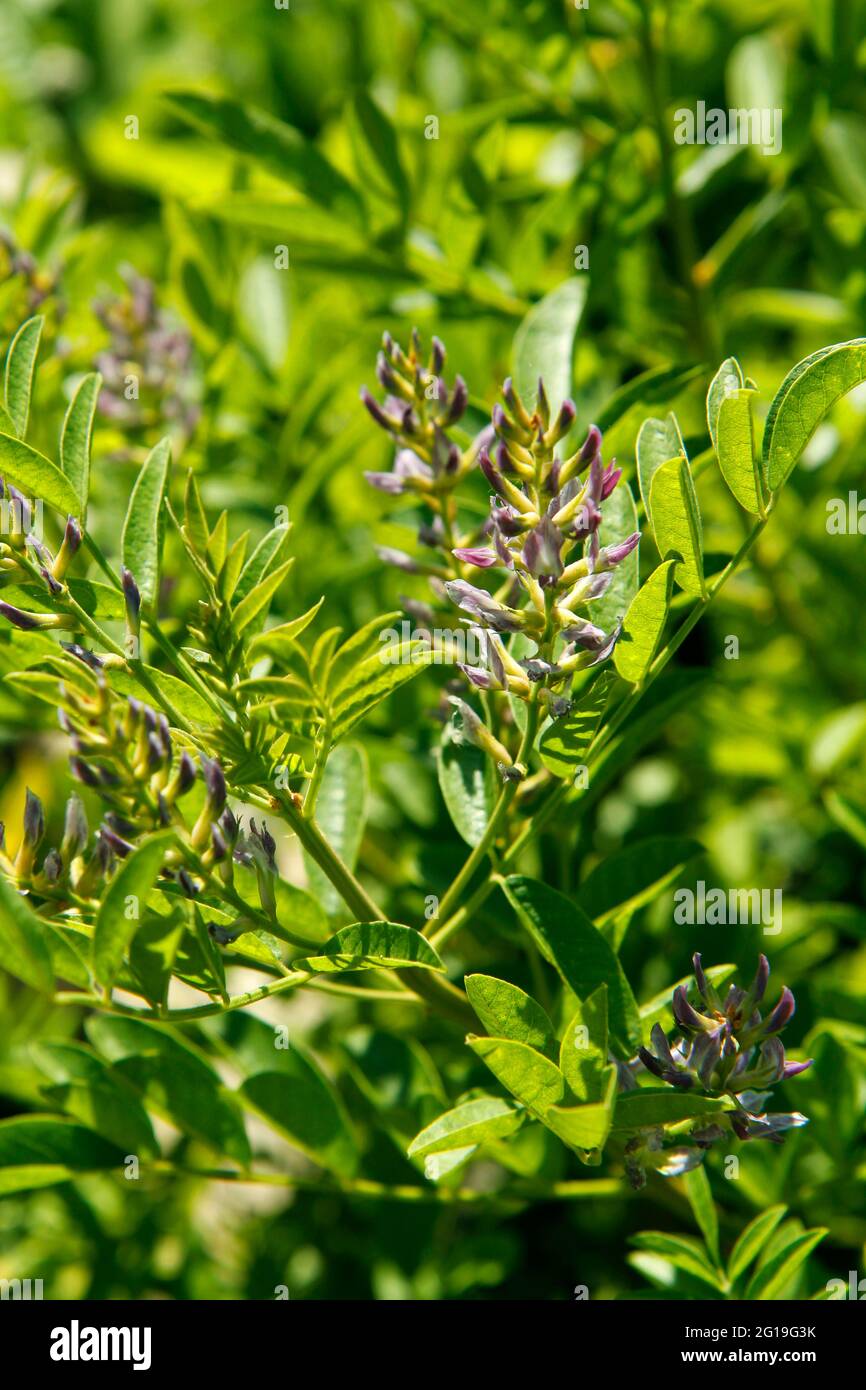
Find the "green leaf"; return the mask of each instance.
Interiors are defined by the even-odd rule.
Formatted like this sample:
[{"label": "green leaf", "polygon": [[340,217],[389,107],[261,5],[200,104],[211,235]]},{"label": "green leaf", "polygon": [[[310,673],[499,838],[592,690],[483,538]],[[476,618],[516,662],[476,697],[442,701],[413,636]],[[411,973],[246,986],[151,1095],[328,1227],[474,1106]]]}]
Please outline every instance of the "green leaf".
[{"label": "green leaf", "polygon": [[175,838],[173,830],[164,830],[146,838],[122,863],[112,880],[98,910],[93,935],[93,964],[96,977],[103,985],[110,987],[143,916],[146,901],[164,861],[166,851]]},{"label": "green leaf", "polygon": [[715,1098],[667,1088],[642,1088],[635,1091],[622,1093],[617,1097],[614,1126],[619,1131],[675,1123],[688,1119],[727,1112],[736,1108],[736,1102],[730,1097]]},{"label": "green leaf", "polygon": [[[355,745],[342,744],[331,753],[326,766],[316,807],[316,821],[323,834],[348,868],[354,870],[364,829],[368,791],[367,763],[363,751]],[[318,866],[305,855],[309,887],[328,914],[332,915],[340,910],[342,900]]]},{"label": "green leaf", "polygon": [[165,437],[152,449],[145,460],[133,489],[121,536],[121,549],[123,565],[131,572],[141,593],[143,603],[149,606],[153,605],[158,594],[161,553],[164,527],[163,516],[163,500],[169,472],[171,449],[170,441]]},{"label": "green leaf", "polygon": [[648,1231],[635,1234],[630,1240],[635,1247],[657,1255],[675,1267],[720,1291],[725,1287],[718,1272],[713,1269],[700,1242],[693,1238],[657,1231]]},{"label": "green leaf", "polygon": [[260,109],[204,92],[174,91],[168,95],[169,102],[180,116],[198,129],[258,163],[277,177],[286,181],[317,203],[357,225],[364,223],[361,201],[353,185],[307,140],[295,129]]},{"label": "green leaf", "polygon": [[[592,621],[606,632],[611,632],[625,615],[637,593],[639,585],[639,545],[614,567],[608,590],[592,603]],[[630,486],[622,479],[605,502],[600,534],[601,545],[608,546],[622,542],[639,529],[636,505]]]},{"label": "green leaf", "polygon": [[6,481],[17,487],[29,498],[41,500],[63,514],[76,516],[79,511],[78,495],[60,469],[46,457],[20,440],[0,432],[0,473]]},{"label": "green leaf", "polygon": [[65,416],[60,439],[60,465],[63,473],[68,479],[78,498],[78,515],[83,523],[86,517],[90,478],[91,448],[93,423],[102,381],[100,373],[91,373],[83,378],[76,389]]},{"label": "green leaf", "polygon": [[719,1232],[718,1215],[705,1167],[702,1165],[684,1174],[683,1180],[689,1202],[710,1254],[715,1264],[720,1265]]},{"label": "green leaf", "polygon": [[606,670],[598,676],[590,687],[577,697],[569,713],[552,721],[543,732],[538,743],[539,754],[546,768],[556,777],[573,778],[584,764],[585,757],[594,739],[606,707],[613,678]]},{"label": "green leaf", "polygon": [[359,1155],[345,1110],[337,1092],[310,1057],[294,1045],[280,1054],[280,1069],[254,1075],[243,1083],[239,1093],[244,1102],[277,1131],[321,1166],[342,1176],[352,1176],[357,1168]]},{"label": "green leaf", "polygon": [[209,532],[198,486],[194,473],[190,470],[187,474],[184,495],[184,528],[187,539],[195,551],[202,555],[206,552]]},{"label": "green leaf", "polygon": [[620,1053],[624,1058],[632,1055],[640,1042],[640,1021],[636,1002],[618,959],[604,937],[580,908],[568,898],[544,884],[523,876],[509,876],[505,881],[504,890],[512,906],[543,954],[579,998],[584,1000],[602,984],[608,985],[610,1027]]},{"label": "green leaf", "polygon": [[697,855],[703,853],[703,846],[697,841],[677,836],[656,836],[636,843],[604,859],[588,876],[579,889],[580,903],[587,915],[598,925],[623,913],[631,913],[650,902],[679,878],[686,864]]},{"label": "green leaf", "polygon": [[10,345],[7,355],[5,373],[5,408],[13,423],[16,435],[21,439],[26,437],[34,375],[41,336],[45,321],[43,316],[33,316],[19,327]]},{"label": "green leaf", "polygon": [[362,188],[390,205],[397,204],[404,222],[408,214],[411,189],[401,158],[397,137],[393,126],[381,109],[365,92],[358,92],[347,109],[347,125],[355,158],[355,167]]},{"label": "green leaf", "polygon": [[529,402],[535,399],[539,377],[543,378],[548,399],[554,414],[572,392],[572,366],[576,335],[586,300],[588,284],[585,278],[574,277],[564,282],[533,306],[520,325],[515,335],[513,349],[514,378],[517,391]]},{"label": "green leaf", "polygon": [[650,418],[644,421],[639,431],[636,443],[636,455],[639,489],[647,518],[654,526],[651,509],[651,486],[656,471],[664,463],[675,458],[686,457],[681,432],[675,415],[671,412],[665,419]]},{"label": "green leaf", "polygon": [[79,1173],[114,1169],[120,1171],[124,1157],[124,1151],[76,1122],[49,1115],[26,1115],[0,1121],[0,1195],[67,1181]]},{"label": "green leaf", "polygon": [[659,401],[668,402],[703,371],[699,366],[674,366],[668,367],[655,367],[629,380],[613,394],[596,418],[598,429],[608,431],[623,418],[630,409],[638,404],[649,405]]},{"label": "green leaf", "polygon": [[92,1015],[84,1025],[87,1036],[98,1052],[114,1064],[114,1071],[141,1095],[147,1107],[168,1120],[184,1133],[194,1136],[216,1152],[246,1165],[250,1158],[250,1150],[242,1118],[234,1098],[221,1084],[215,1071],[190,1048],[163,1025],[154,1025],[144,1021],[108,1015]]},{"label": "green leaf", "polygon": [[482,838],[493,811],[497,794],[494,772],[491,761],[480,748],[461,741],[454,724],[450,721],[443,726],[441,745],[437,751],[437,767],[439,786],[449,814],[459,834],[466,843],[474,847]]},{"label": "green leaf", "polygon": [[557,1104],[565,1097],[565,1081],[558,1067],[540,1053],[523,1043],[517,1041],[480,1037],[471,1034],[466,1039],[467,1043],[509,1091],[539,1118],[553,1105]]},{"label": "green leaf", "polygon": [[[187,719],[205,725],[213,725],[219,722],[219,716],[205,700],[184,681],[156,667],[143,665],[139,668],[176,709],[182,712]],[[109,685],[119,694],[130,695],[151,702],[153,698],[150,691],[134,674],[119,667],[111,667],[106,670]]]},{"label": "green leaf", "polygon": [[805,1263],[811,1252],[827,1234],[827,1228],[817,1228],[793,1236],[764,1264],[758,1267],[748,1284],[743,1296],[746,1301],[769,1301],[784,1296],[788,1285],[799,1270]]},{"label": "green leaf", "polygon": [[129,961],[132,972],[141,985],[144,997],[156,1008],[165,1004],[169,985],[179,948],[185,932],[184,916],[179,909],[169,915],[161,915],[155,912],[146,912],[131,942],[129,950]]},{"label": "green leaf", "polygon": [[55,1083],[46,1092],[47,1098],[66,1113],[124,1150],[149,1157],[158,1155],[159,1151],[149,1118],[134,1091],[123,1083],[96,1053],[83,1044],[72,1042],[45,1042],[33,1048],[35,1064]]},{"label": "green leaf", "polygon": [[293,961],[293,969],[312,971],[318,973],[375,968],[399,968],[414,966],[443,971],[444,967],[436,952],[424,936],[414,928],[389,922],[356,923],[342,929],[326,942],[319,956]]},{"label": "green leaf", "polygon": [[[329,696],[333,697],[339,694],[361,662],[373,655],[384,656],[385,652],[393,652],[395,658],[412,645],[408,639],[401,644],[391,641],[399,636],[390,625],[400,616],[400,610],[391,610],[367,621],[336,649],[327,667],[327,689]],[[369,649],[372,643],[376,644],[375,651],[371,653]]]},{"label": "green leaf", "polygon": [[310,624],[316,616],[324,601],[324,596],[300,617],[255,635],[247,645],[247,651],[250,656],[268,655],[282,661],[290,659],[296,652],[296,640]]},{"label": "green leaf", "polygon": [[825,348],[809,356],[796,365],[784,380],[770,406],[763,437],[763,457],[766,464],[769,487],[773,492],[783,485],[818,426],[836,402],[866,378],[866,339],[860,338]]},{"label": "green leaf", "polygon": [[4,876],[0,874],[0,967],[40,992],[50,993],[55,982],[49,950],[45,941],[41,923],[25,898],[18,893]]},{"label": "green leaf", "polygon": [[[72,596],[88,615],[96,619],[115,621],[123,619],[125,609],[122,591],[96,581],[73,578],[67,578],[66,582]],[[44,587],[29,584],[21,586],[2,586],[2,598],[29,611],[44,611],[46,592]]]},{"label": "green leaf", "polygon": [[675,570],[675,580],[686,593],[701,597],[705,595],[702,553],[702,531],[699,507],[688,462],[684,457],[670,459],[655,470],[652,480],[650,506],[656,542],[662,561],[672,554],[680,557],[683,563]]},{"label": "green leaf", "polygon": [[602,1099],[606,1083],[604,1075],[608,1064],[608,998],[606,985],[602,985],[580,1002],[563,1036],[560,1048],[559,1065],[572,1092],[581,1101],[596,1102]]},{"label": "green leaf", "polygon": [[600,1093],[604,1099],[573,1107],[552,1106],[543,1114],[543,1123],[555,1133],[564,1143],[579,1151],[590,1151],[602,1148],[610,1132],[617,1085],[616,1067],[608,1066],[601,1073]]},{"label": "green leaf", "polygon": [[291,528],[287,524],[272,528],[261,540],[244,565],[233,596],[236,605],[243,599],[263,580],[280,558],[288,542]]},{"label": "green leaf", "polygon": [[505,1100],[493,1097],[484,1097],[466,1102],[441,1115],[414,1138],[407,1151],[410,1157],[419,1157],[482,1144],[488,1140],[505,1137],[515,1132],[523,1124],[524,1115]]},{"label": "green leaf", "polygon": [[308,892],[279,877],[274,882],[277,918],[281,927],[299,936],[326,941],[330,934],[326,915],[320,903]]},{"label": "green leaf", "polygon": [[676,560],[667,560],[656,568],[635,596],[626,614],[621,635],[614,650],[614,661],[617,671],[622,678],[638,685],[643,681],[651,665],[666,623],[670,604]]},{"label": "green leaf", "polygon": [[556,1045],[553,1025],[544,1009],[530,996],[516,986],[500,979],[482,974],[465,976],[464,986],[473,1009],[491,1036],[519,1041],[546,1053]]},{"label": "green leaf", "polygon": [[232,609],[232,627],[234,635],[238,636],[257,618],[264,615],[270,602],[294,564],[294,557],[291,557],[256,583],[239,603]]},{"label": "green leaf", "polygon": [[431,663],[434,655],[427,643],[420,641],[409,643],[399,649],[393,662],[383,662],[382,653],[377,652],[360,663],[342,683],[333,705],[331,737],[334,742],[345,737],[368,713],[396,690],[414,678]]},{"label": "green leaf", "polygon": [[728,1261],[728,1278],[732,1283],[739,1278],[764,1249],[767,1242],[788,1209],[780,1204],[769,1208],[758,1215],[744,1228],[734,1245]]},{"label": "green leaf", "polygon": [[719,412],[724,399],[738,393],[745,385],[742,371],[736,358],[730,357],[723,362],[711,383],[706,397],[706,413],[708,428],[713,448],[717,451],[717,432]]},{"label": "green leaf", "polygon": [[760,464],[755,448],[752,408],[753,391],[744,389],[735,395],[728,395],[721,402],[718,417],[717,450],[720,470],[734,497],[748,513],[764,515],[764,508]]}]

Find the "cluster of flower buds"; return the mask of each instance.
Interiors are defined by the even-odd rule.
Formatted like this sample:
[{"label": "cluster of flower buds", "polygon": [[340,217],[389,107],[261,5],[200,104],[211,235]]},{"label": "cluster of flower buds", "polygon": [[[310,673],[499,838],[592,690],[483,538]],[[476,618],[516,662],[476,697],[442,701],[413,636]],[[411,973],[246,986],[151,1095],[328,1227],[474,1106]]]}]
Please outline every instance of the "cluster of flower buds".
[{"label": "cluster of flower buds", "polygon": [[[602,464],[602,435],[593,425],[581,447],[564,459],[557,458],[554,447],[567,436],[576,417],[573,402],[566,400],[553,419],[541,380],[535,410],[531,414],[509,379],[502,390],[507,409],[497,404],[492,419],[498,442],[492,458],[486,447],[479,454],[479,464],[493,490],[485,544],[455,548],[456,559],[479,570],[504,569],[508,574],[506,595],[495,595],[461,578],[445,584],[447,595],[471,620],[492,633],[487,668],[463,667],[472,684],[486,690],[504,690],[528,700],[533,683],[542,685],[544,697],[562,706],[556,694],[576,672],[601,663],[610,655],[619,635],[619,625],[607,634],[587,617],[587,606],[607,590],[615,567],[639,544],[639,531],[616,544],[602,547],[603,506],[619,481],[622,470]],[[515,663],[500,636],[520,631],[536,642],[536,654]]]},{"label": "cluster of flower buds", "polygon": [[2,318],[0,322],[0,330],[6,339],[10,338],[22,321],[47,307],[45,302],[58,292],[58,277],[56,273],[39,266],[33,255],[19,247],[5,230],[0,230],[0,284],[2,288]]},{"label": "cluster of flower buds", "polygon": [[731,984],[723,1001],[707,977],[697,953],[693,963],[701,1010],[692,1006],[682,985],[674,992],[672,1008],[680,1034],[670,1043],[662,1026],[655,1023],[651,1035],[652,1049],[640,1048],[639,1063],[651,1074],[676,1089],[695,1091],[710,1097],[731,1097],[737,1107],[693,1128],[688,1136],[696,1148],[665,1149],[659,1132],[643,1134],[632,1140],[627,1158],[631,1177],[639,1177],[642,1166],[656,1167],[665,1175],[686,1171],[701,1162],[702,1151],[731,1131],[741,1140],[764,1139],[781,1144],[785,1131],[808,1123],[802,1113],[765,1113],[771,1087],[806,1071],[813,1061],[788,1061],[779,1035],[795,1013],[795,999],[786,987],[776,1005],[765,1017],[759,1011],[771,970],[767,958],[761,954],[755,978],[747,990]]},{"label": "cluster of flower buds", "polygon": [[368,483],[393,496],[412,491],[427,496],[452,490],[472,462],[472,454],[465,455],[448,437],[448,430],[462,418],[468,405],[468,390],[459,375],[449,389],[442,375],[446,356],[444,345],[434,336],[427,360],[423,362],[418,331],[413,330],[408,354],[386,332],[377,361],[377,379],[387,394],[383,405],[364,387],[361,392],[361,398],[372,417],[397,443],[398,450],[392,472],[365,472]]},{"label": "cluster of flower buds", "polygon": [[62,895],[64,888],[78,889],[81,884],[87,893],[87,880],[100,880],[109,869],[114,856],[109,846],[98,842],[93,847],[90,859],[96,861],[90,869],[84,856],[89,837],[87,817],[81,799],[74,793],[67,801],[61,844],[39,855],[45,834],[45,818],[40,798],[27,788],[21,839],[14,856],[7,852],[5,841],[5,828],[0,824],[0,871],[17,885],[26,885],[32,892],[51,897]]},{"label": "cluster of flower buds", "polygon": [[[0,480],[0,512],[4,521],[0,539],[0,574],[9,582],[35,583],[44,586],[47,601],[56,600],[64,594],[66,575],[73,557],[81,545],[82,535],[76,518],[68,517],[60,547],[55,555],[32,531],[34,519],[30,502],[14,487]],[[34,613],[0,599],[0,615],[22,631],[70,630],[78,626],[74,615],[60,611]]]},{"label": "cluster of flower buds", "polygon": [[94,304],[94,313],[110,335],[110,345],[98,355],[95,365],[102,375],[104,383],[99,402],[100,411],[123,429],[146,429],[169,421],[187,438],[194,431],[200,412],[197,402],[191,337],[186,329],[169,321],[165,312],[158,306],[154,283],[126,266],[119,271],[126,285],[126,293],[101,299]]},{"label": "cluster of flower buds", "polygon": [[[419,363],[417,335],[413,335],[413,348],[408,357],[388,338],[379,360],[380,380],[390,394],[383,407],[365,391],[361,396],[373,416],[400,445],[392,472],[366,475],[374,485],[389,493],[416,492],[432,503],[435,517],[418,539],[440,551],[440,563],[427,563],[398,550],[379,550],[380,557],[409,573],[427,574],[436,597],[451,600],[485,639],[485,665],[460,664],[471,685],[484,691],[506,691],[522,700],[540,699],[554,716],[569,710],[568,688],[575,673],[606,661],[619,637],[620,623],[607,632],[590,619],[590,605],[609,588],[613,570],[639,545],[640,532],[603,546],[604,506],[620,479],[622,470],[603,462],[601,432],[593,425],[580,447],[560,458],[556,447],[566,448],[576,415],[575,404],[566,399],[554,415],[540,379],[533,410],[524,401],[509,378],[488,428],[463,455],[445,440],[444,429],[452,419],[454,398],[465,406],[466,391],[460,378],[431,418],[426,393],[439,384],[444,352],[437,339],[426,370]],[[477,463],[492,491],[490,513],[483,526],[468,536],[455,535],[456,513],[436,504],[445,478],[451,488]],[[519,632],[535,644],[535,651],[517,660],[504,638]],[[469,579],[473,571],[499,570],[500,588],[494,593]],[[424,605],[408,600],[406,609],[429,624],[435,614]]]}]

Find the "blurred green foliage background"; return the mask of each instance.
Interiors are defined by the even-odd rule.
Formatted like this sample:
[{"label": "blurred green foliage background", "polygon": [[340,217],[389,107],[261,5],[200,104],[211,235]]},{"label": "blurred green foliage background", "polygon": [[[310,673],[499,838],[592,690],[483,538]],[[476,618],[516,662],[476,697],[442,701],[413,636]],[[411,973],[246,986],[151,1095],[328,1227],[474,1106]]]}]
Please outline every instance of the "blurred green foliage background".
[{"label": "blurred green foliage background", "polygon": [[[385,328],[405,343],[411,326],[439,334],[472,393],[473,422],[480,427],[508,370],[513,333],[534,301],[575,274],[587,288],[573,369],[578,418],[588,424],[616,388],[649,367],[702,367],[675,397],[639,398],[605,441],[630,478],[641,419],[675,405],[687,442],[702,439],[705,385],[723,357],[735,353],[767,403],[790,366],[811,351],[862,332],[866,291],[866,7],[861,0],[676,0],[666,3],[476,0],[293,0],[286,10],[255,0],[220,6],[201,0],[22,0],[0,11],[0,317],[4,342],[28,313],[46,313],[48,342],[38,382],[31,442],[51,453],[75,374],[143,369],[140,401],[105,396],[95,441],[92,529],[111,555],[139,461],[169,431],[181,468],[194,467],[209,511],[229,506],[233,533],[264,531],[287,505],[298,561],[279,603],[288,618],[327,594],[327,622],[352,627],[424,590],[422,581],[382,569],[373,543],[401,545],[416,516],[364,485],[363,469],[390,467],[388,452],[357,400]],[[751,974],[760,949],[799,999],[790,1039],[818,1061],[786,1098],[812,1119],[781,1148],[746,1146],[738,1182],[708,1161],[726,1243],[770,1201],[830,1233],[811,1261],[806,1293],[862,1265],[866,1232],[866,907],[866,650],[862,638],[863,536],[827,534],[827,502],[863,485],[866,395],[858,389],[820,427],[752,558],[677,658],[704,678],[661,735],[592,800],[592,815],[552,831],[528,867],[571,892],[602,857],[656,833],[688,832],[707,846],[695,880],[784,889],[784,929],[673,926],[669,894],[633,917],[621,954],[642,1000],[684,975],[693,949]],[[647,1283],[627,1261],[628,1236],[647,1227],[693,1232],[688,1204],[674,1181],[584,1204],[537,1203],[500,1212],[155,1179],[137,1185],[96,1177],[0,1203],[0,1274],[44,1277],[49,1297],[270,1297],[281,1283],[297,1298],[568,1298],[579,1283],[595,1298],[635,1296]],[[278,1010],[335,1076],[366,1145],[365,1172],[384,1181],[413,1181],[404,1146],[430,1107],[474,1082],[449,1030],[398,1007],[314,997]],[[464,856],[435,787],[435,673],[389,702],[364,731],[372,788],[361,865],[399,921],[420,917],[426,894],[442,892]],[[68,783],[63,746],[49,715],[0,691],[0,818],[17,828],[28,784],[58,821]],[[41,1076],[29,1058],[33,1041],[77,1034],[81,1021],[0,975],[0,1115],[40,1107]],[[773,158],[745,146],[676,147],[673,112],[699,102],[784,110],[783,149]],[[494,895],[461,939],[461,961],[530,985],[503,900]],[[200,87],[261,108],[303,137],[290,154],[271,128],[236,122],[223,140],[169,94]],[[731,554],[742,538],[740,512],[713,471],[698,479],[707,554]],[[163,614],[170,632],[198,595],[169,537]],[[154,282],[156,303],[140,315],[132,271]],[[195,1039],[220,1057],[228,1024]],[[567,1153],[557,1148],[544,1159],[549,1176],[566,1174]],[[322,174],[316,150],[349,182]],[[14,665],[0,633],[0,671]]]}]

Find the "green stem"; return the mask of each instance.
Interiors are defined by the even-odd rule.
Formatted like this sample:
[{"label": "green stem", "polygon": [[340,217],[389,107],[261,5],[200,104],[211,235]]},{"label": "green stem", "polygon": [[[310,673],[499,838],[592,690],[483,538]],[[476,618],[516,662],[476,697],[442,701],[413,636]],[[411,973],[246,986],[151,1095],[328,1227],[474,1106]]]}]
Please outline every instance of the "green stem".
[{"label": "green stem", "polygon": [[[509,781],[503,787],[483,835],[474,848],[439,904],[438,918],[433,918],[432,923],[441,918],[444,926],[449,923],[449,918],[479,866],[484,861],[494,845],[500,829],[517,792],[519,782]],[[533,691],[534,698],[530,701],[527,711],[527,721],[517,761],[525,766],[533,745],[539,722],[539,710],[536,687]],[[435,939],[446,939],[441,926],[435,934]]]},{"label": "green stem", "polygon": [[[687,618],[652,664],[643,682],[623,701],[612,718],[599,733],[588,751],[587,758],[591,770],[591,759],[627,719],[653,682],[658,677],[754,545],[767,523],[774,505],[771,500],[766,516],[757,523],[738,550],[708,589],[706,597],[694,606]],[[527,846],[542,830],[562,804],[570,791],[569,783],[561,782],[503,855],[501,864],[504,869],[513,864]],[[450,918],[446,917],[430,940],[434,946],[443,942],[464,926],[468,916],[482,905],[493,889],[495,882],[489,880],[480,886],[465,908],[456,910]]]},{"label": "green stem", "polygon": [[[386,915],[365,890],[322,834],[314,820],[305,817],[301,808],[289,794],[281,793],[277,800],[288,825],[294,830],[301,845],[324,872],[345,903],[361,922],[386,921]],[[409,990],[423,999],[444,1016],[464,1027],[475,1025],[475,1018],[462,991],[438,974],[411,968],[395,971],[396,976]]]},{"label": "green stem", "polygon": [[213,1181],[266,1185],[320,1193],[328,1193],[363,1199],[421,1204],[478,1206],[488,1209],[498,1206],[507,1207],[536,1199],[571,1200],[624,1196],[623,1184],[615,1179],[592,1179],[556,1182],[549,1184],[518,1180],[506,1193],[488,1192],[467,1188],[439,1188],[432,1185],[425,1187],[406,1184],[393,1185],[362,1178],[310,1177],[280,1173],[259,1173],[202,1167],[179,1166],[168,1160],[156,1160],[147,1165],[148,1171],[178,1177],[198,1177]]}]

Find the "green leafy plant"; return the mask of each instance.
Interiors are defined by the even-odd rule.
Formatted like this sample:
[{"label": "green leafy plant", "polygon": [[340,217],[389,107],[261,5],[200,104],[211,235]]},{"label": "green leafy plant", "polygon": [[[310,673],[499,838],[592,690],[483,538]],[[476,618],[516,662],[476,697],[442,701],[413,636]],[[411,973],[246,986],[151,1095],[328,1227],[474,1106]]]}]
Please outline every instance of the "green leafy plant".
[{"label": "green leafy plant", "polygon": [[[600,429],[570,445],[576,410],[568,399],[552,411],[542,380],[532,407],[507,380],[490,428],[464,443],[457,431],[470,399],[461,378],[446,388],[439,340],[425,361],[416,335],[407,354],[387,336],[378,371],[388,399],[364,403],[398,446],[394,472],[367,476],[384,493],[419,498],[421,553],[383,552],[403,572],[428,575],[434,606],[411,608],[425,626],[384,656],[375,641],[396,615],[378,616],[344,640],[338,627],[309,637],[322,605],[268,627],[268,610],[291,570],[289,525],[280,524],[249,549],[247,533],[232,539],[226,510],[211,525],[191,473],[175,512],[168,440],[149,451],[130,494],[117,574],[78,519],[86,514],[93,391],[75,396],[55,462],[26,444],[40,323],[33,319],[16,334],[7,359],[3,470],[12,526],[2,545],[3,615],[10,623],[11,686],[56,709],[77,778],[102,816],[94,837],[79,795],[68,800],[61,840],[49,847],[41,801],[28,791],[21,840],[1,858],[0,934],[5,969],[64,1005],[89,1011],[88,1044],[48,1044],[40,1055],[55,1111],[3,1124],[5,1191],[117,1166],[122,1148],[164,1168],[147,1112],[169,1119],[243,1174],[253,1161],[242,1112],[256,1114],[347,1190],[365,1190],[361,1156],[341,1097],[310,1055],[293,1046],[281,1060],[265,1025],[250,1018],[239,1039],[247,1079],[230,1091],[176,1030],[321,982],[337,995],[425,1004],[452,1026],[481,1020],[465,1042],[501,1090],[465,1089],[411,1138],[405,1153],[455,1200],[454,1175],[483,1156],[500,1164],[522,1194],[532,1132],[539,1124],[586,1165],[605,1165],[612,1178],[560,1183],[569,1196],[591,1195],[624,1172],[633,1185],[695,1169],[713,1142],[779,1136],[805,1116],[763,1114],[767,1087],[811,1065],[787,1062],[777,1035],[795,1009],[788,989],[764,1022],[757,1011],[770,971],[764,956],[751,989],[719,991],[734,967],[696,968],[696,995],[677,984],[672,1014],[681,1036],[672,1051],[657,1002],[640,1005],[618,955],[620,912],[652,899],[694,849],[663,840],[612,882],[573,898],[520,871],[521,854],[556,813],[582,816],[586,793],[639,726],[640,704],[694,624],[741,564],[774,508],[778,487],[833,400],[862,376],[860,343],[825,350],[793,370],[770,407],[761,455],[733,409],[749,399],[736,361],[725,362],[707,392],[707,423],[722,473],[740,504],[760,514],[738,552],[707,580],[692,470],[675,416],[645,422],[637,443],[637,472],[659,564],[639,584],[637,508],[620,469],[603,465]],[[455,694],[439,757],[443,796],[471,850],[423,926],[390,921],[357,876],[351,732],[437,657],[436,631],[451,602],[483,645],[484,663],[457,662],[482,710]],[[498,888],[544,986],[545,1004],[497,974],[448,971],[440,955]],[[711,1228],[707,1253],[679,1237],[640,1236],[640,1247],[725,1294],[746,1268],[735,1252],[725,1272]],[[167,636],[158,611],[166,524],[172,527],[201,592],[183,631]],[[554,295],[546,335],[518,334],[515,365],[553,373],[569,332],[552,333],[568,303]],[[786,1283],[821,1233],[806,1233],[762,1263],[745,1296],[769,1297]],[[278,871],[273,826],[285,827],[308,858],[314,895]],[[33,533],[25,489],[68,517],[58,550]],[[470,520],[460,493],[481,475],[493,492],[489,518]],[[234,994],[225,973],[234,964],[259,973],[259,985]],[[205,996],[205,1002],[178,1008],[169,998],[175,981]],[[667,636],[675,584],[693,606]],[[707,1230],[715,1220],[708,1188],[690,1188]],[[493,593],[463,577],[474,571],[506,571]],[[88,554],[103,578],[71,573]]]}]

